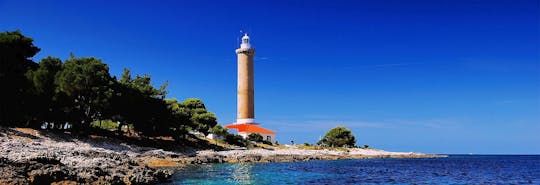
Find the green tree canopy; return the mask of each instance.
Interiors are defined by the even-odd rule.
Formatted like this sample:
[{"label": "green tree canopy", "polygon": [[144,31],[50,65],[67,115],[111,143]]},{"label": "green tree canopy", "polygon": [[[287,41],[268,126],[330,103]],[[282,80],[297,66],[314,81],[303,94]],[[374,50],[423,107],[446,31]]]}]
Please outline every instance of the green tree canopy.
[{"label": "green tree canopy", "polygon": [[77,124],[74,124],[74,128],[87,128],[93,120],[99,118],[100,115],[107,106],[109,101],[113,94],[111,87],[112,83],[112,79],[110,75],[108,66],[98,59],[91,57],[86,58],[71,58],[67,60],[64,65],[64,69],[59,73],[57,75],[55,82],[57,86],[57,91],[63,93],[68,99],[73,100],[73,105],[70,111],[74,117],[80,117],[81,121]]},{"label": "green tree canopy", "polygon": [[180,136],[185,136],[192,127],[194,127],[194,124],[191,119],[191,114],[189,110],[183,106],[183,104],[179,102],[174,98],[170,99],[167,99],[166,102],[169,110],[171,111],[172,115],[171,120],[170,120],[174,128],[177,138],[180,138]]},{"label": "green tree canopy", "polygon": [[207,135],[210,133],[210,129],[216,125],[217,125],[217,119],[215,115],[215,114],[212,113],[205,110],[204,112],[198,113],[193,114],[191,119],[195,125],[195,127],[194,129],[206,135]]},{"label": "green tree canopy", "polygon": [[66,116],[62,110],[65,99],[57,95],[55,80],[57,74],[63,70],[63,66],[62,61],[58,58],[50,57],[50,56],[41,60],[37,69],[28,71],[26,75],[32,85],[32,92],[34,95],[32,101],[33,101],[32,108],[34,110],[31,114],[38,121],[28,126],[35,127],[41,127],[41,121],[52,122],[56,122],[57,127],[61,127],[66,120],[60,118],[65,118]]},{"label": "green tree canopy", "polygon": [[319,145],[323,144],[334,147],[351,146],[355,146],[356,140],[352,132],[348,128],[340,126],[338,126],[328,131],[325,135],[318,143]]},{"label": "green tree canopy", "polygon": [[31,88],[31,82],[25,77],[25,73],[29,70],[35,69],[38,65],[30,59],[41,50],[33,44],[33,39],[25,36],[18,30],[11,32],[0,32],[0,84],[2,84],[2,96],[0,96],[0,112],[0,125],[14,125],[26,122],[31,119],[30,114],[33,110],[31,109],[33,101],[33,95],[27,90]]},{"label": "green tree canopy", "polygon": [[114,83],[115,93],[112,100],[112,110],[108,110],[108,111],[112,118],[120,123],[118,131],[121,131],[121,126],[131,124],[133,125],[135,130],[146,136],[171,135],[171,131],[174,130],[173,121],[174,115],[168,108],[167,102],[163,99],[166,95],[165,86],[166,88],[166,83],[158,89],[152,85],[151,77],[148,75],[137,75],[133,80],[130,70],[125,68],[121,78]]},{"label": "green tree canopy", "polygon": [[199,109],[206,109],[205,105],[204,104],[201,99],[195,98],[187,98],[183,103],[183,105],[187,108],[192,110]]},{"label": "green tree canopy", "polygon": [[21,75],[25,73],[28,69],[37,66],[30,58],[32,57],[40,51],[40,48],[39,48],[33,44],[33,39],[25,36],[18,30],[11,32],[0,32],[0,57],[2,68],[0,68],[0,78],[9,77],[8,75]]},{"label": "green tree canopy", "polygon": [[218,124],[219,125],[216,125],[210,129],[210,133],[214,134],[218,136],[226,136],[228,133],[228,129],[223,127],[222,126]]},{"label": "green tree canopy", "polygon": [[[0,32],[0,77],[3,93],[1,99],[0,125],[40,127],[45,124],[49,128],[66,128],[83,133],[88,132],[91,122],[99,120],[107,120],[111,123],[117,124],[119,130],[126,125],[142,136],[172,136],[179,139],[191,130],[197,131],[207,134],[212,131],[218,134],[225,134],[227,130],[217,125],[216,115],[208,111],[200,99],[190,98],[182,102],[172,99],[166,99],[168,81],[157,87],[153,86],[150,75],[132,75],[129,69],[125,69],[119,80],[110,75],[108,66],[99,59],[91,57],[75,57],[72,53],[70,58],[63,62],[59,58],[49,57],[42,59],[38,64],[31,59],[40,49],[33,45],[33,38],[26,37],[18,31],[13,32]],[[71,128],[63,126],[70,124]]]},{"label": "green tree canopy", "polygon": [[42,59],[39,63],[39,67],[35,70],[27,72],[27,76],[33,84],[33,86],[37,94],[46,94],[50,95],[54,94],[56,87],[55,82],[55,78],[58,73],[63,70],[63,66],[62,61],[58,58],[53,57],[49,56],[49,57]]},{"label": "green tree canopy", "polygon": [[263,136],[257,133],[252,133],[248,135],[248,139],[249,141],[262,142],[263,140]]},{"label": "green tree canopy", "polygon": [[[210,134],[210,129],[217,125],[217,120],[216,115],[208,111],[205,106],[202,100],[195,98],[189,98],[180,104],[176,103],[175,107],[184,114],[189,115],[189,120],[190,120],[189,124],[182,124],[188,129],[186,130],[191,130],[200,132],[206,135]],[[168,100],[172,101],[176,102],[176,100]],[[182,122],[185,123],[187,122]]]}]

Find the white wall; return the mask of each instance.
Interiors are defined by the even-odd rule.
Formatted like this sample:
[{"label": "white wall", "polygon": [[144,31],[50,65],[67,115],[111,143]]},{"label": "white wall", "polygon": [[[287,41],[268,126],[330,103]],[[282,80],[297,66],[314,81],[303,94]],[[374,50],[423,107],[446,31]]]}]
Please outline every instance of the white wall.
[{"label": "white wall", "polygon": [[211,133],[209,134],[205,137],[211,139],[215,140],[220,139],[225,139],[221,136],[218,136]]}]

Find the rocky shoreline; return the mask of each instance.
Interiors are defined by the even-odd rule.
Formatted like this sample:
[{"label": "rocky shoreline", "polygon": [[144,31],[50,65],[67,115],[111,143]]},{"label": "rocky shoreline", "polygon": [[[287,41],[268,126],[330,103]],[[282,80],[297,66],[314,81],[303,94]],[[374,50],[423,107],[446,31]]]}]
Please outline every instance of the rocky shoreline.
[{"label": "rocky shoreline", "polygon": [[365,158],[424,158],[443,157],[438,155],[395,152],[389,152],[380,150],[355,148],[343,151],[331,150],[306,150],[293,147],[243,150],[239,149],[219,151],[185,148],[181,150],[169,151],[155,148],[135,146],[108,138],[78,138],[63,134],[56,134],[23,128],[0,128],[0,184],[151,184],[165,182],[172,176],[173,168],[189,164],[249,162],[288,162],[318,160],[354,159]]},{"label": "rocky shoreline", "polygon": [[352,159],[386,158],[431,158],[444,157],[446,156],[431,154],[410,153],[396,152],[389,152],[380,150],[368,149],[348,149],[348,151],[322,150],[307,150],[292,148],[287,149],[278,149],[272,150],[264,149],[242,150],[216,151],[199,151],[196,156],[183,159],[178,162],[185,164],[223,163],[252,162],[294,162],[316,160],[329,160]]},{"label": "rocky shoreline", "polygon": [[36,133],[26,133],[13,129],[3,129],[0,133],[0,184],[49,184],[53,183],[70,184],[151,184],[165,181],[172,175],[172,171],[167,169],[151,168],[141,160],[145,156],[165,156],[166,152],[159,150],[145,150],[128,146],[117,145],[106,141],[90,142],[86,139],[79,139],[58,136],[54,134],[43,135],[39,132],[29,129],[24,130]]}]

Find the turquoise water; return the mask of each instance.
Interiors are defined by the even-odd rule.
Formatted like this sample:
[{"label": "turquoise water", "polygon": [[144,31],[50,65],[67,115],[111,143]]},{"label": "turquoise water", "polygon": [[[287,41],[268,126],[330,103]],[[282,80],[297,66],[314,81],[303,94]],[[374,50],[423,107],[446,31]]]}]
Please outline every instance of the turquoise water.
[{"label": "turquoise water", "polygon": [[270,163],[220,164],[204,165],[194,165],[178,169],[169,184],[540,184],[540,155],[451,155],[447,158],[425,159],[370,159],[298,162]]}]

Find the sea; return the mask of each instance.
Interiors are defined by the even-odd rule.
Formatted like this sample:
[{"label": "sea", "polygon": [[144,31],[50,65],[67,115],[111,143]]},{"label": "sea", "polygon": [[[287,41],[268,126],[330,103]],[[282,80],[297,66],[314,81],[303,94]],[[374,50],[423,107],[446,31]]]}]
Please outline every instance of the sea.
[{"label": "sea", "polygon": [[540,155],[448,155],[448,157],[440,158],[412,159],[360,159],[338,160],[328,160],[300,162],[258,163],[238,163],[194,165],[180,168],[176,170],[171,182],[165,184],[291,184],[414,184],[540,184]]}]

